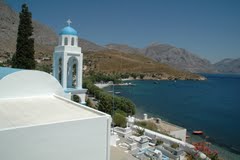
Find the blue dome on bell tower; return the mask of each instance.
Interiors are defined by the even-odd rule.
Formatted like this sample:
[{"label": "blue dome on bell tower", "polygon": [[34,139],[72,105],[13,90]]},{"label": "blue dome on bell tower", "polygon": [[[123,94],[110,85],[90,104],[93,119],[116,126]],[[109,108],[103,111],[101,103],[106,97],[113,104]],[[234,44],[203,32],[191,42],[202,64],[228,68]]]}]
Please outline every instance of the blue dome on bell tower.
[{"label": "blue dome on bell tower", "polygon": [[77,31],[73,28],[69,26],[64,27],[61,31],[60,34],[61,35],[73,35],[77,36]]},{"label": "blue dome on bell tower", "polygon": [[72,35],[77,36],[77,31],[75,29],[70,26],[71,21],[69,20],[67,21],[68,25],[69,26],[64,27],[59,34],[60,35]]}]

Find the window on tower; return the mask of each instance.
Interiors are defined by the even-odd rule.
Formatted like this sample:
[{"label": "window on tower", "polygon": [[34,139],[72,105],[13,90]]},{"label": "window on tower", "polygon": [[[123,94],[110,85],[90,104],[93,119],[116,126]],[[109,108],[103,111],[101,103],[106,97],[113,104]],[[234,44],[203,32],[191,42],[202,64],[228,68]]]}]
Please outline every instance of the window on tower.
[{"label": "window on tower", "polygon": [[64,45],[68,45],[68,38],[66,36],[64,39]]},{"label": "window on tower", "polygon": [[71,41],[71,45],[74,46],[74,38],[72,37]]}]

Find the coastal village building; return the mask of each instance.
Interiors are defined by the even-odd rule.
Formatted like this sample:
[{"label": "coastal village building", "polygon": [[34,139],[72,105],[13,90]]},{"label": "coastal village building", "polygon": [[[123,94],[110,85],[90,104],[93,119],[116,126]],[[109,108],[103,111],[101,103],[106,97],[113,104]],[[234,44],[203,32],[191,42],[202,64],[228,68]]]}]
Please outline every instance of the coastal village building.
[{"label": "coastal village building", "polygon": [[[66,26],[60,34],[60,40],[62,40],[55,49],[54,56],[54,76],[44,72],[32,70],[25,70],[0,67],[0,160],[74,160],[78,159],[89,160],[110,160],[110,135],[111,117],[106,114],[70,100],[69,93],[79,95],[81,99],[81,103],[85,103],[85,94],[86,90],[82,89],[82,57],[81,48],[77,46],[77,34],[73,28]],[[74,78],[72,75],[73,72],[77,73],[76,80],[76,88],[72,86]],[[62,70],[62,74],[58,69],[59,63],[59,59],[62,59],[60,70]],[[72,71],[75,65],[75,72]],[[61,78],[58,77],[60,72]]]}]

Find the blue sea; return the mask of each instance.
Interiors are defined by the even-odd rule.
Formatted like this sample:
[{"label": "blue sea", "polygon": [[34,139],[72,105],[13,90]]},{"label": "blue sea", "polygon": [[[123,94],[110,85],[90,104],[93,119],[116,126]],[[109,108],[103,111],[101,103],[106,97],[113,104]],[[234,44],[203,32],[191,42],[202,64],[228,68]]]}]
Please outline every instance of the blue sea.
[{"label": "blue sea", "polygon": [[[220,75],[206,74],[203,76],[207,77],[207,81],[164,81],[142,80],[130,81],[137,86],[115,86],[115,92],[121,92],[120,95],[130,99],[137,105],[137,112],[136,116],[141,117],[143,113],[147,113],[151,116],[159,117],[174,124],[187,128],[190,135],[193,130],[202,130],[208,138],[204,139],[211,142],[213,147],[218,149],[221,156],[225,159],[240,159],[240,80],[240,75],[235,75],[231,74],[225,75]],[[200,140],[204,140],[197,136],[192,136],[193,141]],[[110,86],[107,90],[111,90]]]}]

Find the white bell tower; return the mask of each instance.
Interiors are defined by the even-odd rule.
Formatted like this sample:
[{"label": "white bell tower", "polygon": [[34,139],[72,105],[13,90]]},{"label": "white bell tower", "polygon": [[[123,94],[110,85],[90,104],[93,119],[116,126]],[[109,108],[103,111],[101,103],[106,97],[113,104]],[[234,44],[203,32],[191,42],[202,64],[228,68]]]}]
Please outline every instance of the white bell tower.
[{"label": "white bell tower", "polygon": [[81,47],[78,46],[78,40],[77,31],[73,28],[70,26],[71,22],[72,21],[68,20],[67,23],[69,25],[62,29],[59,35],[59,39],[58,46],[55,47],[53,55],[53,76],[57,79],[64,89],[66,93],[72,94],[70,95],[72,96],[77,95],[79,98],[79,102],[83,104],[85,104],[85,97],[87,89],[83,89],[82,86],[83,63],[83,54],[81,51]]}]

